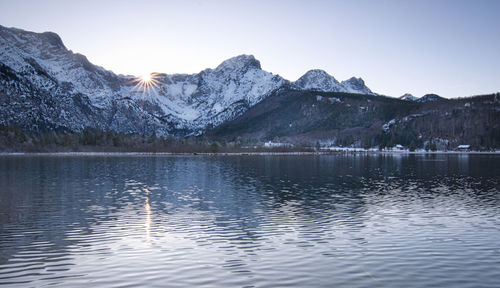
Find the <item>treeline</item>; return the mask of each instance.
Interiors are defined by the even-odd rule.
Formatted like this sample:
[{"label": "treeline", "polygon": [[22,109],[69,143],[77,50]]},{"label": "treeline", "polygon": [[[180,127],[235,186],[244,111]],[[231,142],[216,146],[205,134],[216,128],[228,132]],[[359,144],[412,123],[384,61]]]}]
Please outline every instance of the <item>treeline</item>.
[{"label": "treeline", "polygon": [[[321,141],[308,138],[283,138],[275,137],[272,142],[287,144],[283,146],[266,147],[261,139],[256,139],[237,137],[230,139],[218,139],[201,136],[196,136],[181,138],[172,136],[160,137],[154,134],[148,135],[127,134],[90,128],[86,128],[79,133],[70,133],[61,131],[31,132],[12,126],[0,126],[0,152],[115,152],[192,153],[234,153],[257,152],[308,152],[321,151],[325,146]],[[377,147],[381,149],[394,147],[398,144],[411,151],[423,149],[430,151],[438,151],[455,150],[459,144],[471,144],[471,150],[478,150],[487,151],[496,149],[500,136],[496,134],[489,137],[476,137],[467,142],[450,139],[424,137],[409,125],[396,125],[389,132],[372,135],[365,135],[362,139],[349,133],[337,135],[334,146],[367,148]]]},{"label": "treeline", "polygon": [[147,152],[186,153],[225,153],[248,152],[287,152],[300,151],[304,152],[315,151],[311,148],[298,146],[290,147],[262,147],[255,141],[247,141],[240,139],[228,142],[224,140],[217,141],[201,136],[196,136],[184,138],[178,138],[173,136],[161,137],[154,135],[143,135],[119,133],[112,131],[106,131],[90,128],[86,128],[78,133],[50,131],[42,132],[29,132],[13,126],[0,126],[0,151],[5,152]]}]

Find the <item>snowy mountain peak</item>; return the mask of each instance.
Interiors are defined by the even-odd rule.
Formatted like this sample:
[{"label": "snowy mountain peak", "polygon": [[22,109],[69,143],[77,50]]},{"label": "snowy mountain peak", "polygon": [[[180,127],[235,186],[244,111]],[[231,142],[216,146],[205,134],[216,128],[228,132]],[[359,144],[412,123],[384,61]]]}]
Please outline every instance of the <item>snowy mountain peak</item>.
[{"label": "snowy mountain peak", "polygon": [[303,89],[314,90],[328,92],[340,92],[341,88],[338,81],[332,76],[323,70],[318,69],[314,69],[308,71],[301,77],[296,81],[294,83],[298,88]]},{"label": "snowy mountain peak", "polygon": [[48,32],[38,33],[15,28],[8,28],[0,25],[0,42],[15,46],[21,49],[26,52],[32,52],[35,50],[46,50],[51,52],[56,51],[59,53],[68,51],[59,35],[53,32]]},{"label": "snowy mountain peak", "polygon": [[345,92],[351,93],[368,94],[374,94],[365,84],[364,80],[361,78],[352,77],[349,79],[341,82],[341,87],[342,85],[345,90]]},{"label": "snowy mountain peak", "polygon": [[307,79],[318,78],[322,80],[326,79],[331,80],[336,83],[339,83],[336,79],[325,71],[320,69],[314,69],[307,71],[298,81],[301,79]]},{"label": "snowy mountain peak", "polygon": [[295,80],[294,85],[300,89],[304,89],[311,90],[327,92],[342,92],[364,94],[374,94],[364,83],[363,79],[353,77],[347,80],[343,81],[339,83],[335,78],[322,70],[317,69],[313,70],[310,70],[296,81]]},{"label": "snowy mountain peak", "polygon": [[215,70],[215,71],[230,70],[241,71],[245,71],[249,69],[256,69],[261,70],[261,66],[259,61],[252,55],[244,55],[244,54],[229,59],[222,62]]},{"label": "snowy mountain peak", "polygon": [[[288,87],[291,82],[261,69],[260,62],[251,55],[240,55],[226,60],[214,69],[206,69],[197,74],[157,74],[157,85],[150,92],[137,84],[136,77],[117,75],[91,63],[85,56],[68,50],[59,36],[51,32],[38,33],[0,26],[0,98],[7,94],[9,101],[0,102],[0,125],[14,125],[35,131],[55,129],[63,129],[69,131],[80,131],[86,127],[90,127],[126,133],[150,133],[154,132],[158,135],[166,135],[174,133],[185,136],[202,133],[208,129],[238,116],[282,87]],[[292,85],[299,88],[331,92],[372,93],[360,78],[352,78],[341,83],[323,70],[310,70]]]},{"label": "snowy mountain peak", "polygon": [[148,92],[135,81],[136,77],[117,75],[93,64],[83,55],[67,50],[59,36],[53,32],[36,33],[13,28],[0,27],[0,96],[5,94],[16,99],[26,99],[30,103],[49,103],[34,117],[30,115],[41,105],[24,104],[17,107],[0,106],[0,125],[17,125],[31,130],[64,128],[70,131],[79,131],[87,126],[127,133],[150,133],[154,130],[157,135],[165,135],[179,131],[180,135],[200,134],[208,127],[215,126],[239,115],[285,84],[286,80],[261,69],[260,62],[251,55],[242,55],[226,60],[215,69],[206,69],[197,75],[178,74],[170,75],[158,73],[156,79],[157,85]]},{"label": "snowy mountain peak", "polygon": [[400,100],[411,101],[416,101],[418,98],[409,93],[405,93],[405,94],[399,97]]},{"label": "snowy mountain peak", "polygon": [[352,77],[347,80],[342,81],[342,83],[349,83],[347,84],[357,86],[361,87],[365,86],[365,83],[363,79],[361,78]]}]

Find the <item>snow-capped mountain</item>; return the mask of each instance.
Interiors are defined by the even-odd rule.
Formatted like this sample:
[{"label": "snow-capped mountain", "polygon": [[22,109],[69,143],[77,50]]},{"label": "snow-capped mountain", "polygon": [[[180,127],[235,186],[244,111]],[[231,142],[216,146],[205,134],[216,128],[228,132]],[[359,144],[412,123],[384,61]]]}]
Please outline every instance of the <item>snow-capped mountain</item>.
[{"label": "snow-capped mountain", "polygon": [[398,98],[398,99],[407,101],[418,102],[422,103],[425,102],[429,102],[441,100],[442,100],[446,99],[436,94],[427,94],[419,98],[416,97],[411,94],[407,93]]},{"label": "snow-capped mountain", "polygon": [[90,127],[129,133],[155,133],[164,135],[176,132],[183,134],[195,134],[238,115],[286,83],[284,79],[261,69],[260,64],[253,56],[243,55],[226,60],[215,69],[207,69],[197,74],[188,75],[178,74],[173,75],[155,74],[157,87],[153,87],[147,91],[137,84],[138,80],[135,76],[118,75],[90,63],[85,56],[73,52],[67,49],[58,35],[50,32],[38,33],[0,26],[0,125],[17,125],[29,130],[54,129],[80,131],[85,127]]},{"label": "snow-capped mountain", "polygon": [[409,93],[407,93],[403,95],[398,98],[398,99],[408,101],[416,101],[418,98]]},{"label": "snow-capped mountain", "polygon": [[361,78],[351,77],[350,79],[343,81],[340,83],[342,87],[344,87],[345,91],[344,92],[350,93],[365,94],[377,95],[371,91],[365,84],[363,79]]},{"label": "snow-capped mountain", "polygon": [[326,92],[342,92],[342,88],[339,82],[332,76],[323,70],[317,69],[308,71],[296,81],[293,83],[297,88],[307,90],[314,90]]},{"label": "snow-capped mountain", "polygon": [[259,61],[250,55],[241,55],[225,61],[214,69],[206,69],[198,74],[186,75],[179,74],[175,75],[160,74],[157,78],[159,88],[158,102],[166,113],[180,119],[188,128],[201,130],[211,126],[215,126],[239,114],[255,104],[287,82],[281,77],[262,70]]},{"label": "snow-capped mountain", "polygon": [[101,113],[103,109],[112,106],[113,100],[120,97],[118,93],[122,80],[111,72],[90,63],[85,56],[68,51],[57,34],[49,32],[41,33],[35,33],[13,28],[7,28],[0,26],[0,125],[14,125],[31,130],[47,129],[80,130],[86,126],[104,128],[106,121],[106,113]]},{"label": "snow-capped mountain", "polygon": [[307,72],[296,81],[292,84],[299,89],[320,91],[325,92],[342,92],[362,94],[368,94],[375,95],[365,84],[361,78],[357,78],[353,77],[347,80],[343,81],[339,83],[335,78],[323,70],[318,69],[314,69]]},{"label": "snow-capped mountain", "polygon": [[117,75],[89,62],[86,57],[67,49],[58,35],[51,32],[38,33],[0,26],[0,125],[11,125],[33,131],[50,130],[73,131],[78,132],[87,127],[126,133],[166,135],[170,134],[185,135],[199,134],[226,121],[233,119],[281,88],[290,86],[297,89],[368,94],[373,94],[359,77],[340,82],[322,70],[311,70],[295,82],[291,83],[279,76],[262,70],[260,62],[250,55],[242,55],[226,60],[214,69],[206,69],[197,74],[170,74],[154,73],[155,85],[147,89],[138,84],[138,77]]}]

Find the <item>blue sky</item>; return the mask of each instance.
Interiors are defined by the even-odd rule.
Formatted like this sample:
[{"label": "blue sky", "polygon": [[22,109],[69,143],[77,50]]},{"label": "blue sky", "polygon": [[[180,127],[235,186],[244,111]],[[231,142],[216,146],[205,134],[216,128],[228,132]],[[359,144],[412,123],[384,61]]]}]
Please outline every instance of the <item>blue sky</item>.
[{"label": "blue sky", "polygon": [[323,69],[340,81],[354,76],[361,77],[373,91],[392,96],[399,96],[407,92],[420,96],[431,92],[447,97],[469,96],[500,91],[500,1],[490,0],[462,1],[458,0],[410,1],[400,0],[388,1],[321,1],[317,0],[299,1],[200,1],[125,1],[75,1],[30,1],[26,0],[10,1],[0,0],[0,25],[39,32],[52,31],[60,35],[68,49],[86,55],[91,62],[118,73],[138,75],[148,72],[183,73],[196,73],[206,68],[213,68],[225,59],[242,54],[252,54],[260,61],[263,69],[294,81],[310,69]]}]

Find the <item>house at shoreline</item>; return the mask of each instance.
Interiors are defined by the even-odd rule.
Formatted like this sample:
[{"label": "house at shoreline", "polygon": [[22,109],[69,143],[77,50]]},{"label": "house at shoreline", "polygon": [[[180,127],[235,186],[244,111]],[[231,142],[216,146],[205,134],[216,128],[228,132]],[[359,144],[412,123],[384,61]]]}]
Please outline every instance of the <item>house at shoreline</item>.
[{"label": "house at shoreline", "polygon": [[461,145],[457,146],[456,150],[459,151],[470,151],[470,145],[466,144]]}]

